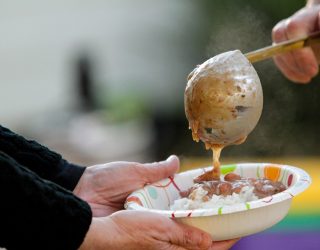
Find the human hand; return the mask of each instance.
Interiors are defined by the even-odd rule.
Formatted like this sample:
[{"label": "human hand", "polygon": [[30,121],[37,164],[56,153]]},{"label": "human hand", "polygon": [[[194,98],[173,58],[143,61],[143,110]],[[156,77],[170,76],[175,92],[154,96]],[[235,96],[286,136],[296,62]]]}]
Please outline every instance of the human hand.
[{"label": "human hand", "polygon": [[229,249],[238,240],[231,240],[216,242],[212,242],[211,236],[205,232],[195,228],[175,222],[175,221],[162,215],[149,212],[135,211],[119,211],[107,217],[95,218],[94,217],[88,232],[79,250],[95,249],[93,250],[108,249],[118,250],[127,249],[146,249],[181,250],[185,249],[200,250],[200,249],[223,250]]},{"label": "human hand", "polygon": [[141,188],[148,183],[155,182],[174,174],[179,168],[179,159],[175,156],[170,156],[166,161],[142,164],[133,162],[114,162],[87,167],[79,181],[73,192],[75,195],[89,203],[94,217],[107,216],[114,212],[122,209],[126,198],[130,193],[137,189]]},{"label": "human hand", "polygon": [[[308,83],[318,72],[318,64],[316,55],[320,55],[320,47],[318,46],[312,49],[309,47],[290,52],[274,57],[274,60],[277,66],[286,77],[292,81],[300,83]],[[300,38],[316,31],[320,31],[320,4],[303,8],[290,17],[279,22],[273,29],[272,34],[272,38],[275,43],[278,43],[289,39]]]}]

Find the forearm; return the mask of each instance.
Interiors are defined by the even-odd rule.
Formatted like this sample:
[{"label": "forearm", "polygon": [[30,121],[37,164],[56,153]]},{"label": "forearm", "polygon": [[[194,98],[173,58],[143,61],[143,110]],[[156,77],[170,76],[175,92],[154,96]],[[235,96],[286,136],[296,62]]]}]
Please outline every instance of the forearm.
[{"label": "forearm", "polygon": [[71,193],[49,181],[44,181],[35,174],[22,166],[9,156],[0,152],[0,195],[1,199],[0,214],[1,227],[0,228],[0,247],[5,247],[11,249],[77,249],[81,244],[91,223],[92,214],[90,208],[87,203],[77,198]]},{"label": "forearm", "polygon": [[13,158],[22,165],[39,175],[40,177],[54,182],[69,190],[73,190],[84,171],[84,167],[71,164],[66,161],[58,154],[41,145],[34,141],[28,140],[21,136],[16,134],[8,129],[0,126],[0,150]]},{"label": "forearm", "polygon": [[306,6],[310,7],[317,4],[320,4],[320,0],[308,0]]}]

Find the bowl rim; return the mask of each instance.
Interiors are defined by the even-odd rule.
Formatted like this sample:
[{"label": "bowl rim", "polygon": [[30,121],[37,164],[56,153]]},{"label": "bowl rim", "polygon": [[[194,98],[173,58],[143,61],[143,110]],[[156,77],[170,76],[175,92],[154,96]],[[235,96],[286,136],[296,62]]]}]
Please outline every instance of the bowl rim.
[{"label": "bowl rim", "polygon": [[[277,194],[253,201],[231,205],[224,206],[217,208],[211,208],[188,210],[165,210],[149,208],[144,207],[135,202],[128,201],[128,198],[140,190],[143,190],[145,187],[152,186],[152,184],[147,185],[141,189],[135,191],[128,196],[124,205],[125,209],[130,210],[149,211],[159,213],[168,217],[174,218],[183,217],[197,217],[206,216],[221,215],[233,213],[241,212],[253,209],[265,207],[277,203],[290,199],[291,199],[308,188],[311,183],[311,178],[307,172],[300,168],[288,165],[271,163],[236,163],[237,168],[253,168],[271,166],[278,167],[284,169],[283,171],[288,170],[291,174],[295,175],[296,179],[295,183],[284,191]],[[189,170],[175,174],[174,176],[169,178],[173,179],[177,176],[186,174],[190,174],[192,172],[197,172],[202,169],[203,170],[208,170],[212,168],[210,165],[206,167],[202,167],[195,169]],[[229,165],[223,165],[224,167]]]}]

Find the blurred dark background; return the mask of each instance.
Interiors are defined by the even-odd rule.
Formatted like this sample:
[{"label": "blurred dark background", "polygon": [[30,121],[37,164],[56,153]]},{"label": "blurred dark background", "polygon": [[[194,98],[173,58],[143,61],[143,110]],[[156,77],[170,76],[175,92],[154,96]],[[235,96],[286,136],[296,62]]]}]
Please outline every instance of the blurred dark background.
[{"label": "blurred dark background", "polygon": [[[211,155],[202,144],[193,142],[184,113],[183,98],[187,75],[196,65],[221,52],[238,49],[245,53],[271,44],[271,29],[278,21],[291,15],[305,4],[304,0],[277,0],[173,1],[96,1],[85,2],[71,1],[45,1],[32,0],[27,3],[4,0],[0,11],[0,31],[2,38],[0,45],[0,86],[0,111],[1,123],[62,153],[67,159],[85,164],[114,160],[130,160],[141,161],[162,159],[173,153],[187,157]],[[222,156],[280,156],[319,155],[320,101],[320,86],[318,76],[309,85],[298,85],[286,80],[272,62],[268,60],[254,65],[260,77],[264,93],[264,107],[262,116],[255,130],[241,146],[225,148]]]}]

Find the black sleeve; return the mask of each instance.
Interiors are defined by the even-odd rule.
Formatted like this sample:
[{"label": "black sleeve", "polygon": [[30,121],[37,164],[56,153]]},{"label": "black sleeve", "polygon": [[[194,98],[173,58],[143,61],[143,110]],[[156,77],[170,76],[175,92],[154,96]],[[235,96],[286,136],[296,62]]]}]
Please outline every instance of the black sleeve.
[{"label": "black sleeve", "polygon": [[84,171],[84,167],[69,163],[58,154],[39,144],[37,142],[28,140],[14,133],[8,129],[3,127],[0,124],[0,150],[14,159],[19,163],[37,174],[42,178],[52,181],[69,190],[73,190],[78,182]]},{"label": "black sleeve", "polygon": [[28,169],[22,166],[8,155],[0,151],[0,195],[1,199],[0,208],[0,247],[4,247],[9,250],[16,249],[28,249],[65,250],[77,249],[81,244],[90,225],[92,217],[92,213],[88,204],[75,196],[70,192],[59,186],[49,181],[44,180]]}]

